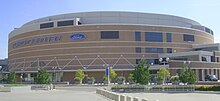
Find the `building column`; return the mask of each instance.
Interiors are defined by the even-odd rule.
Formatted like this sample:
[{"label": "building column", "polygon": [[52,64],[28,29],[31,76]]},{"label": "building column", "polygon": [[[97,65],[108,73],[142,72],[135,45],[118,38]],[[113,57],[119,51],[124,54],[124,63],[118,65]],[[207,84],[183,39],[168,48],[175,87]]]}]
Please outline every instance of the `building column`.
[{"label": "building column", "polygon": [[27,75],[27,81],[31,81],[31,74],[29,72]]},{"label": "building column", "polygon": [[207,74],[205,75],[209,75],[209,69],[207,69]]},{"label": "building column", "polygon": [[199,73],[199,69],[195,69],[198,82],[199,80],[200,82]]},{"label": "building column", "polygon": [[205,81],[205,78],[204,69],[200,69],[202,70],[202,81]]},{"label": "building column", "polygon": [[211,69],[211,75],[214,75],[214,69]]},{"label": "building column", "polygon": [[218,76],[218,69],[215,69],[215,74],[217,78]]}]

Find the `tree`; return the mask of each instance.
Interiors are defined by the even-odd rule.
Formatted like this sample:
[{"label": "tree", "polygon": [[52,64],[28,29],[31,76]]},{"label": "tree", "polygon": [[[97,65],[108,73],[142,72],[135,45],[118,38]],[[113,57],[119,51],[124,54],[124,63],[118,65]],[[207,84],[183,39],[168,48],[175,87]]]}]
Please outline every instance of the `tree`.
[{"label": "tree", "polygon": [[82,70],[83,69],[78,69],[76,72],[75,77],[81,78],[80,79],[80,84],[81,84],[83,79],[84,79],[86,75],[85,74]]},{"label": "tree", "polygon": [[179,76],[177,74],[176,76],[172,76],[170,79],[173,84],[179,84],[177,83],[181,80],[179,80]]},{"label": "tree", "polygon": [[137,83],[144,84],[149,83],[150,79],[149,66],[149,65],[148,63],[146,68],[145,66],[147,62],[145,61],[139,61],[138,64],[138,66],[136,66],[134,71],[132,72],[134,79],[135,82]]},{"label": "tree", "polygon": [[164,69],[165,71],[165,78],[166,76],[165,80],[167,77],[170,77],[170,73],[169,70],[166,69],[166,71],[164,68],[160,68],[158,72],[157,70],[157,78],[158,82],[160,82],[164,80]]},{"label": "tree", "polygon": [[115,79],[117,75],[115,71],[111,68],[110,71],[110,81]]},{"label": "tree", "polygon": [[49,77],[49,73],[45,70],[47,69],[42,68],[40,69],[39,69],[37,74],[36,81],[37,84],[47,84],[51,83],[51,81]]},{"label": "tree", "polygon": [[13,84],[16,82],[16,73],[15,72],[11,72],[8,74],[7,81],[8,83]]},{"label": "tree", "polygon": [[129,74],[128,78],[129,84],[135,83],[134,82],[134,76],[131,72],[131,74]]},{"label": "tree", "polygon": [[196,73],[188,67],[186,66],[184,66],[179,76],[180,81],[183,83],[185,83],[194,84],[196,81],[197,80]]}]

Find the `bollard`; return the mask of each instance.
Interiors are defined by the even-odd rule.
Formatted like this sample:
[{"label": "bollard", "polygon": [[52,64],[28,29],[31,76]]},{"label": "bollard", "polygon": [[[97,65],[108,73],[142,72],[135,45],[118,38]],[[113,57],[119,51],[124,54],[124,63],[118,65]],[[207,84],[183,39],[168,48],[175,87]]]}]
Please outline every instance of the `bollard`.
[{"label": "bollard", "polygon": [[131,96],[127,96],[126,99],[126,101],[131,101],[132,99],[132,97]]},{"label": "bollard", "polygon": [[134,97],[133,100],[134,101],[138,101],[138,97]]},{"label": "bollard", "polygon": [[142,99],[142,101],[149,101],[146,99]]},{"label": "bollard", "polygon": [[120,95],[120,101],[125,101],[125,95]]}]

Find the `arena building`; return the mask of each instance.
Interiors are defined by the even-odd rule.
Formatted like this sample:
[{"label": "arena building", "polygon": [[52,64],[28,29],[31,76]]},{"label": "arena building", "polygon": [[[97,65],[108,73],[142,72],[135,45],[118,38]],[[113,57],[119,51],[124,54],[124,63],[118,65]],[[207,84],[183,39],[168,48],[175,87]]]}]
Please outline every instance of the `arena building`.
[{"label": "arena building", "polygon": [[[82,69],[90,76],[95,77],[97,81],[102,81],[102,78],[105,74],[105,68],[110,67],[117,72],[118,76],[123,76],[127,77],[136,66],[137,61],[142,60],[147,60],[150,65],[151,74],[154,75],[159,68],[168,68],[173,76],[179,73],[183,65],[189,65],[192,69],[196,71],[198,80],[202,81],[206,75],[210,74],[220,76],[219,52],[220,44],[214,43],[213,31],[197,22],[186,18],[169,15],[145,13],[131,12],[107,11],[100,11],[96,12],[88,12],[64,14],[46,17],[31,21],[25,24],[19,28],[15,28],[9,35],[8,58],[9,66],[9,70],[17,73],[18,80],[20,80],[32,82],[39,68],[46,68],[51,74],[54,74],[53,79],[54,82],[67,81],[73,80],[74,76],[74,72],[78,69]],[[169,62],[165,60],[169,58]]]}]

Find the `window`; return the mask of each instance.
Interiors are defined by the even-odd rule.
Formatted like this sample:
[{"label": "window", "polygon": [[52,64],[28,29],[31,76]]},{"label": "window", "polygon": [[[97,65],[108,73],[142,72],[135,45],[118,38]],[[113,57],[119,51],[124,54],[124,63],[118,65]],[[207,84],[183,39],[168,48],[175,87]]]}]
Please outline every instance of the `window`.
[{"label": "window", "polygon": [[40,29],[49,28],[54,27],[54,23],[52,22],[48,23],[40,24]]},{"label": "window", "polygon": [[146,59],[147,63],[151,64],[151,63],[155,64],[159,64],[159,59]]},{"label": "window", "polygon": [[184,34],[183,36],[183,40],[186,41],[194,41],[194,35],[192,35]]},{"label": "window", "polygon": [[135,41],[141,41],[141,32],[135,32]]},{"label": "window", "polygon": [[166,41],[168,42],[172,42],[172,38],[171,33],[166,33]]},{"label": "window", "polygon": [[141,47],[136,47],[135,51],[137,52],[135,53],[141,53]]},{"label": "window", "polygon": [[118,39],[119,37],[119,31],[101,31],[101,39]]},{"label": "window", "polygon": [[161,32],[145,32],[145,41],[154,42],[163,42],[163,37]]},{"label": "window", "polygon": [[69,20],[67,21],[59,21],[57,24],[58,28],[60,26],[66,26],[73,25],[74,24],[74,20]]},{"label": "window", "polygon": [[145,52],[148,53],[163,53],[163,48],[146,48]]},{"label": "window", "polygon": [[167,53],[172,53],[172,48],[167,48]]}]

